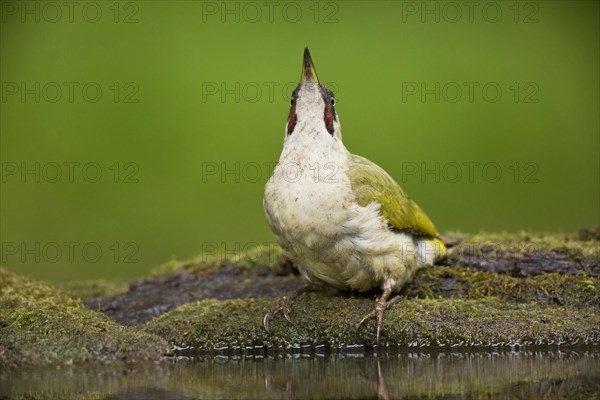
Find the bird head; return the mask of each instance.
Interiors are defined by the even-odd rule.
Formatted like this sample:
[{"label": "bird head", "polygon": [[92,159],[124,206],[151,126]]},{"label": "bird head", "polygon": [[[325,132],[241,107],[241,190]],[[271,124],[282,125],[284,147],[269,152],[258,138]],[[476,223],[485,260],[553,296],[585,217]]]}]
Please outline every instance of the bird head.
[{"label": "bird head", "polygon": [[307,133],[329,135],[336,138],[341,138],[341,131],[339,121],[335,109],[335,99],[332,91],[325,86],[319,83],[316,71],[309,52],[308,48],[305,48],[302,70],[301,81],[292,94],[290,102],[290,111],[286,127],[286,136]]}]

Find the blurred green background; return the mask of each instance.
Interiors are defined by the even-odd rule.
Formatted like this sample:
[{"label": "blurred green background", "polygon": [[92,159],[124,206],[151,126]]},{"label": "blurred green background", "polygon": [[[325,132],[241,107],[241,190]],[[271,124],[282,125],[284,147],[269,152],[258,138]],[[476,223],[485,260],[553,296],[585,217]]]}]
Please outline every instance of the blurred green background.
[{"label": "blurred green background", "polygon": [[144,275],[151,267],[174,258],[190,258],[204,250],[228,252],[274,241],[263,214],[261,193],[280,152],[291,92],[300,75],[303,47],[309,45],[320,79],[334,89],[346,147],[383,166],[428,213],[440,231],[570,231],[599,225],[599,20],[599,2],[480,2],[471,9],[462,2],[251,2],[139,1],[135,2],[78,2],[72,7],[60,2],[3,2],[0,46],[2,93],[0,120],[2,173],[1,212],[2,265],[16,271],[52,281],[105,277],[126,278]]}]

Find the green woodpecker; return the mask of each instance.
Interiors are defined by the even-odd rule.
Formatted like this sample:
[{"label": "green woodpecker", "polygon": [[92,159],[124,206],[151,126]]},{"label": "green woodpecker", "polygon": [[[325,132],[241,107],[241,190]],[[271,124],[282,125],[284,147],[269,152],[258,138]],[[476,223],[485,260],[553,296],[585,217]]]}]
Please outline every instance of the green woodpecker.
[{"label": "green woodpecker", "polygon": [[383,313],[399,300],[398,296],[388,300],[393,292],[397,292],[410,280],[418,269],[428,266],[445,257],[446,249],[433,224],[421,208],[406,195],[398,184],[381,168],[367,159],[349,152],[344,145],[333,93],[319,82],[309,51],[305,48],[301,80],[292,95],[283,148],[277,165],[265,188],[264,207],[268,222],[283,250],[284,256],[297,266],[308,287],[283,299],[278,306],[265,315],[263,323],[267,331],[271,320],[280,312],[290,321],[289,313],[292,302],[309,290],[328,285],[343,290],[365,291],[380,287],[383,293],[377,300],[374,310],[360,321],[359,326],[374,317],[377,321],[377,342],[382,327]]}]

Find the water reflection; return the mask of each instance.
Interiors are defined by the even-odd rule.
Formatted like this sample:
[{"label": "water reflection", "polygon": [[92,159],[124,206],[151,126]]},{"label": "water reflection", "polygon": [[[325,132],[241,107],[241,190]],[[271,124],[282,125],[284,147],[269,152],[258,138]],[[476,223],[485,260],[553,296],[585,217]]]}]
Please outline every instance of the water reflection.
[{"label": "water reflection", "polygon": [[479,351],[426,351],[349,349],[343,352],[309,351],[281,354],[252,351],[229,354],[185,354],[158,365],[148,365],[136,370],[118,370],[107,368],[87,367],[27,369],[0,372],[0,397],[80,399],[253,399],[370,398],[374,399],[482,397],[523,398],[600,398],[600,350],[596,346],[573,350]]}]

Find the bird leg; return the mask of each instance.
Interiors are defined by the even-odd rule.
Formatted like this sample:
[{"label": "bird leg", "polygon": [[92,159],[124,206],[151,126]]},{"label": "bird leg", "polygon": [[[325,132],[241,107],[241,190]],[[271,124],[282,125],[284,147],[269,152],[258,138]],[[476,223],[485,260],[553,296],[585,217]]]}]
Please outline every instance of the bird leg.
[{"label": "bird leg", "polygon": [[374,310],[362,318],[358,325],[358,329],[366,322],[371,319],[377,319],[377,333],[376,337],[377,341],[377,344],[379,344],[380,332],[383,325],[383,315],[385,311],[390,308],[394,305],[401,300],[401,296],[397,296],[388,301],[388,299],[392,292],[395,282],[393,279],[389,279],[384,282],[383,287],[383,292],[380,298],[377,299],[376,304]]},{"label": "bird leg", "polygon": [[263,321],[263,326],[266,332],[269,333],[269,323],[278,315],[276,314],[282,313],[285,318],[288,322],[293,324],[289,315],[289,314],[294,303],[299,299],[314,289],[307,287],[298,290],[288,296],[284,296],[277,305],[273,308],[264,316]]},{"label": "bird leg", "polygon": [[385,382],[381,369],[380,361],[378,357],[377,362],[377,376],[378,376],[376,389],[377,393],[377,399],[387,400],[391,399],[390,398],[389,392],[386,386]]}]

